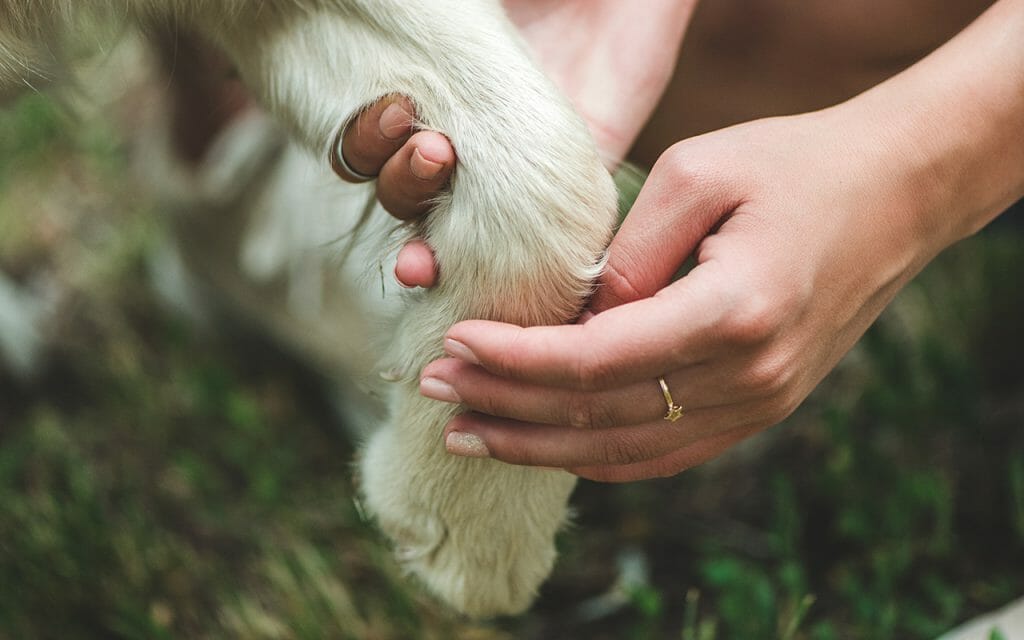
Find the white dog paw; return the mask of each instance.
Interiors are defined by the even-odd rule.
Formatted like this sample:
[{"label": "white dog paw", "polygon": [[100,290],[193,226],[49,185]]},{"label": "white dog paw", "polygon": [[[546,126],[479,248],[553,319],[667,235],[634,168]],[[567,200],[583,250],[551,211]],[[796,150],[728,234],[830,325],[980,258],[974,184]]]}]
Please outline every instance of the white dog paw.
[{"label": "white dog paw", "polygon": [[488,460],[459,459],[446,455],[441,448],[429,459],[405,460],[405,466],[394,468],[394,431],[388,430],[375,434],[362,460],[362,480],[365,503],[381,530],[394,542],[397,560],[432,593],[460,612],[473,617],[519,614],[530,606],[541,584],[551,572],[556,556],[554,538],[566,521],[567,502],[576,479],[568,473],[511,466]]}]

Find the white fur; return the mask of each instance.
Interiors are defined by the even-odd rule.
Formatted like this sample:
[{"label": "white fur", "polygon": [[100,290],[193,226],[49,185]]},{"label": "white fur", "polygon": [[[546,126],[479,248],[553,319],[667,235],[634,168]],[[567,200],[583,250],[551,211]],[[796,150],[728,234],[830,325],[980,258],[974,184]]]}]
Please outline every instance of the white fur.
[{"label": "white fur", "polygon": [[[218,43],[231,55],[249,86],[305,147],[322,159],[339,129],[364,107],[390,92],[406,94],[415,102],[423,126],[446,133],[458,151],[459,168],[433,214],[407,231],[427,237],[444,273],[439,287],[407,295],[385,367],[403,374],[393,386],[389,419],[368,441],[360,466],[366,505],[397,546],[399,558],[436,593],[458,609],[472,615],[515,613],[527,607],[554,563],[554,536],[563,523],[574,478],[567,473],[510,466],[488,460],[459,459],[445,453],[440,433],[457,409],[419,396],[416,378],[425,364],[442,355],[442,334],[454,323],[465,318],[489,318],[522,324],[559,323],[573,319],[598,272],[614,216],[615,191],[583,123],[530,60],[496,0],[110,0],[106,3],[65,0],[0,0],[0,94],[45,80],[58,68],[52,30],[73,20],[75,5],[87,5],[190,25]],[[386,216],[377,214],[373,225],[386,225]],[[259,268],[259,247],[249,257]],[[337,211],[352,220],[359,211]]]}]

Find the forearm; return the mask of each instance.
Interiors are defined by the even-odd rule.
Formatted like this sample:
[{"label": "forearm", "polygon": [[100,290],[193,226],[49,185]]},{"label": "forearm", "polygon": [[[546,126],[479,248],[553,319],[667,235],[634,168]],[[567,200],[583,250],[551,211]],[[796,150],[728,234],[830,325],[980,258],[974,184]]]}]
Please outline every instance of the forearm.
[{"label": "forearm", "polygon": [[886,149],[884,158],[894,167],[894,178],[900,181],[919,205],[910,209],[908,224],[936,252],[977,231],[1024,194],[1024,0],[1001,0],[964,31],[910,69],[839,107],[855,109],[873,121]]}]

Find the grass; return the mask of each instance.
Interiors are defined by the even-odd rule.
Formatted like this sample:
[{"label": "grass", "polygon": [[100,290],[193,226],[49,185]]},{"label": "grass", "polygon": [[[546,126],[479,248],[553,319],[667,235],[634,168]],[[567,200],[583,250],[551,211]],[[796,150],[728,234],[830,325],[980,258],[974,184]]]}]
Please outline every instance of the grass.
[{"label": "grass", "polygon": [[947,253],[903,293],[852,354],[793,418],[723,459],[672,479],[618,486],[583,483],[575,496],[577,522],[560,540],[563,558],[532,612],[520,618],[475,625],[442,611],[402,577],[381,541],[354,506],[350,464],[354,451],[313,374],[257,335],[203,332],[161,307],[148,287],[147,257],[162,233],[148,202],[125,177],[128,159],[110,121],[72,121],[43,97],[32,96],[0,115],[0,269],[28,287],[56,281],[66,292],[53,327],[47,366],[28,383],[0,371],[0,638],[441,638],[734,639],[933,638],[955,623],[1024,595],[1024,372],[1021,368],[1024,258],[1021,236],[1011,231],[982,235]]}]

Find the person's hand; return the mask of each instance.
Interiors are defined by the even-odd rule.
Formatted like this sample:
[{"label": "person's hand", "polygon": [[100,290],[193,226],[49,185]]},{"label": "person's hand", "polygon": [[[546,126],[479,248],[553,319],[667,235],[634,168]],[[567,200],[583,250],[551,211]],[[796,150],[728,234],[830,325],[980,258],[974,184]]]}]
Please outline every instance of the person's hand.
[{"label": "person's hand", "polygon": [[[445,338],[446,358],[429,364],[422,373],[421,392],[428,397],[464,405],[472,411],[455,418],[446,428],[448,451],[461,455],[486,455],[509,463],[562,468],[595,480],[624,481],[671,475],[709,459],[739,441],[786,418],[865,331],[898,289],[950,240],[952,224],[925,224],[934,208],[928,181],[898,139],[889,139],[872,112],[845,105],[822,112],[750,123],[678,143],[661,158],[609,250],[609,262],[585,322],[570,326],[524,328],[494,322],[468,321],[453,326]],[[667,406],[657,379],[662,376],[686,415],[675,423],[664,420]],[[673,275],[692,254],[697,266],[674,283]]]},{"label": "person's hand", "polygon": [[[377,179],[377,197],[384,209],[401,220],[413,219],[426,213],[431,200],[444,186],[455,168],[455,153],[446,137],[434,131],[414,131],[415,111],[412,102],[404,96],[393,95],[383,98],[357,115],[341,134],[341,143],[335,151],[344,157],[340,161],[332,158],[332,167],[341,179],[352,183],[364,182],[369,175]],[[417,240],[407,244],[399,253],[395,273],[397,281],[405,287],[430,287],[436,283],[437,269],[432,252],[424,242]]]},{"label": "person's hand", "polygon": [[[608,166],[617,165],[638,135],[669,81],[695,0],[649,0],[642,8],[616,0],[506,0],[505,7],[543,68],[570,99],[588,123]],[[378,196],[384,208],[399,219],[411,219],[427,213],[430,201],[449,179],[456,163],[456,153],[443,135],[428,131],[413,131],[414,106],[406,97],[390,96],[369,107],[350,124],[343,135],[344,160],[358,173],[378,177]],[[395,274],[404,286],[433,286],[438,273],[428,246],[415,240],[400,251]]]},{"label": "person's hand", "polygon": [[[810,114],[756,121],[678,143],[660,159],[609,250],[609,262],[584,323],[570,326],[524,328],[495,322],[467,321],[450,328],[444,344],[449,357],[429,364],[421,374],[421,394],[472,409],[446,425],[445,445],[452,454],[490,457],[510,463],[564,468],[594,480],[621,481],[672,475],[715,456],[738,441],[785,419],[859,338],[899,289],[942,249],[976,231],[1024,194],[1024,84],[1024,0],[1000,0],[961,34],[905,72],[839,106]],[[657,380],[662,377],[686,416],[666,422],[667,401]],[[673,283],[673,275],[691,255],[697,266]]]},{"label": "person's hand", "polygon": [[[344,132],[341,146],[345,164],[363,176],[375,176],[378,183],[378,198],[385,209],[397,218],[405,220],[420,216],[427,211],[429,201],[444,185],[454,169],[455,154],[448,140],[436,131],[413,131],[415,109],[410,100],[402,96],[387,96],[367,108],[350,123]],[[362,177],[350,175],[343,165],[334,167],[340,178],[351,182],[362,182]]]}]

